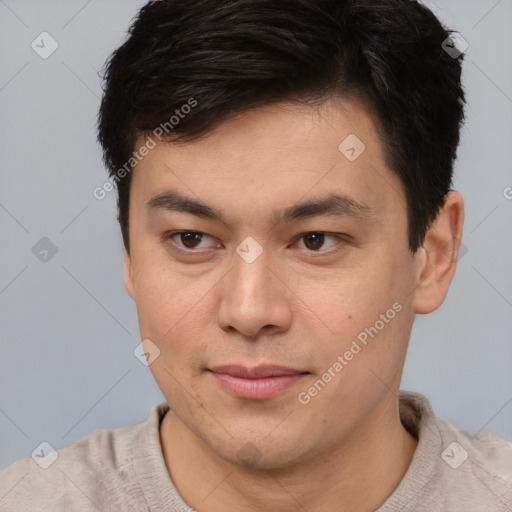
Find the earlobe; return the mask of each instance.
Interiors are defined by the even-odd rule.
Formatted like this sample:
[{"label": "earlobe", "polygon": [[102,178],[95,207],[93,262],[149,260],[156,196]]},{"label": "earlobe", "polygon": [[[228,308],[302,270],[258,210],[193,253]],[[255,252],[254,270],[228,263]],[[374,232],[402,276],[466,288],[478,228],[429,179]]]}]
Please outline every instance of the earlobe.
[{"label": "earlobe", "polygon": [[462,196],[457,191],[450,191],[445,197],[444,205],[440,210],[436,219],[427,231],[423,245],[418,251],[416,255],[418,272],[416,280],[416,285],[413,304],[415,313],[426,314],[438,309],[445,299],[456,268],[459,248],[461,244],[464,215],[464,204]]},{"label": "earlobe", "polygon": [[131,258],[126,249],[127,248],[123,248],[123,253],[124,275],[124,282],[125,288],[127,292],[134,301],[135,299],[135,295],[133,279],[132,272]]}]

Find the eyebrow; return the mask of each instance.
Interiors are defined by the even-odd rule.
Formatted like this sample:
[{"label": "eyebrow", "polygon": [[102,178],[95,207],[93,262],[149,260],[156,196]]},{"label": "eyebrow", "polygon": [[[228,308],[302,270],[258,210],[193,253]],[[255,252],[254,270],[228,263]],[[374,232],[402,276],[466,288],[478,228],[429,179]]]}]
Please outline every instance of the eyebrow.
[{"label": "eyebrow", "polygon": [[[363,218],[373,215],[373,209],[366,204],[355,200],[347,195],[333,193],[325,197],[302,202],[300,202],[283,210],[272,211],[272,218],[276,224],[320,216],[338,216],[356,218]],[[225,224],[229,224],[223,213],[219,210],[199,200],[171,191],[166,191],[149,200],[146,205],[151,215],[161,211],[169,211],[182,212],[208,219],[217,220]]]}]

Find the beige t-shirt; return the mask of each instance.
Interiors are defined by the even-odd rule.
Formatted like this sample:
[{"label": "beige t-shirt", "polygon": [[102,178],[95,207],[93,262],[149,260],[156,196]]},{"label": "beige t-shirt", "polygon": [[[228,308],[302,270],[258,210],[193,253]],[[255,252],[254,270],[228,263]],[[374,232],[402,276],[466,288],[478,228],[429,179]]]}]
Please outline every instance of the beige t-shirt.
[{"label": "beige t-shirt", "polygon": [[[147,512],[188,512],[192,510],[179,495],[167,471],[159,439],[159,424],[169,407],[164,403],[153,407],[147,420],[139,424],[108,431],[97,431],[71,446],[59,450],[57,458],[48,455],[35,462],[31,457],[17,462],[0,475],[0,512],[71,512],[124,512],[128,511]],[[462,432],[445,420],[436,419],[427,399],[419,394],[400,391],[400,411],[402,423],[419,441],[411,464],[402,481],[377,512],[458,512],[477,512],[512,511],[512,444],[483,431],[473,435]]]}]

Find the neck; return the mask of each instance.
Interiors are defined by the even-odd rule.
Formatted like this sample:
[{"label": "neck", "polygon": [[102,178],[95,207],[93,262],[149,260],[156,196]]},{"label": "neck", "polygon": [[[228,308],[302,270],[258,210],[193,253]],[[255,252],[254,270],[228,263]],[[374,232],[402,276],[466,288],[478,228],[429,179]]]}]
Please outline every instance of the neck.
[{"label": "neck", "polygon": [[160,430],[162,448],[168,471],[179,493],[186,503],[201,512],[267,511],[270,502],[273,510],[279,512],[290,512],[300,510],[311,512],[367,512],[376,510],[389,497],[400,482],[410,464],[418,441],[406,431],[400,421],[398,410],[398,400],[389,394],[394,399],[384,403],[356,429],[349,439],[345,439],[326,453],[321,453],[296,465],[275,469],[252,469],[231,464],[214,453],[170,411],[163,419]]}]

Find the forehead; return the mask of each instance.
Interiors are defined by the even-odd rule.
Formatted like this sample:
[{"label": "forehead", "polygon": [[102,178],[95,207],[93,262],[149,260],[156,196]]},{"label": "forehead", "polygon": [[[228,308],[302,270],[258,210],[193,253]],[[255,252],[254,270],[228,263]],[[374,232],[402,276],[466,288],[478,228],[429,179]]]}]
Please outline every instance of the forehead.
[{"label": "forehead", "polygon": [[[182,143],[160,141],[154,134],[149,134],[156,144],[133,170],[132,185],[132,200],[145,203],[169,190],[179,190],[181,194],[199,199],[204,203],[243,214],[249,205],[261,205],[261,210],[250,212],[253,216],[267,211],[275,218],[278,206],[290,206],[298,201],[334,193],[342,194],[367,205],[377,214],[390,207],[404,206],[403,190],[399,178],[384,164],[384,151],[373,119],[361,103],[354,100],[332,99],[319,106],[290,103],[283,103],[259,107],[234,116],[221,124],[206,136],[192,142]],[[143,146],[145,138],[141,136],[135,147]]]}]

